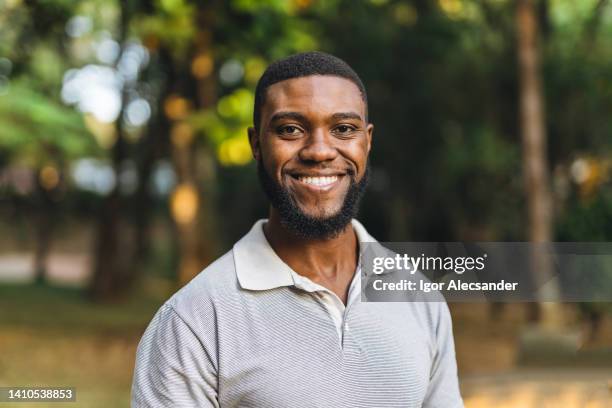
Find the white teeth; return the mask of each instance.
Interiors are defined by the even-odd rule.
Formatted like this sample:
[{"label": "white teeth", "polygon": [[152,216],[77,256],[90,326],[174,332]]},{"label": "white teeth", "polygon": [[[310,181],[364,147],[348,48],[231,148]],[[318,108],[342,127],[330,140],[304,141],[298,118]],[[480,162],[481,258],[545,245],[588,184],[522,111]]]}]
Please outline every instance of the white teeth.
[{"label": "white teeth", "polygon": [[323,186],[331,184],[337,181],[338,180],[338,176],[316,177],[305,177],[299,176],[299,180],[304,183],[319,186]]}]

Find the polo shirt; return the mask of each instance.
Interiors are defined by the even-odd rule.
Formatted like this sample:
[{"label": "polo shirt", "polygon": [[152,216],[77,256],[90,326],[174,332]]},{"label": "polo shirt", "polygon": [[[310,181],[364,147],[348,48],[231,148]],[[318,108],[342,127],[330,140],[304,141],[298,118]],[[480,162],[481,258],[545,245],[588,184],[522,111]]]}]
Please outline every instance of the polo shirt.
[{"label": "polo shirt", "polygon": [[[348,325],[345,321],[345,316],[346,306],[338,296],[332,291],[306,277],[299,274],[292,270],[291,271],[294,287],[311,293],[318,298],[329,314],[335,325],[339,340],[342,341],[344,331],[348,329]],[[361,277],[361,272],[359,263],[350,282],[347,297],[347,305],[357,300],[361,293],[360,289]],[[275,285],[271,282],[271,289]]]},{"label": "polo shirt", "polygon": [[[422,407],[454,408],[464,406],[459,391],[450,313],[445,302],[362,302],[354,290],[341,314],[341,324],[322,294],[330,291],[312,286],[294,271],[277,256],[262,232],[265,220],[260,220],[231,250],[208,267],[174,295],[160,308],[146,330],[138,346],[132,389],[132,407],[337,407],[341,408]],[[352,225],[360,242],[376,242],[359,222],[353,220]],[[357,284],[360,274],[356,273],[351,285]]]}]

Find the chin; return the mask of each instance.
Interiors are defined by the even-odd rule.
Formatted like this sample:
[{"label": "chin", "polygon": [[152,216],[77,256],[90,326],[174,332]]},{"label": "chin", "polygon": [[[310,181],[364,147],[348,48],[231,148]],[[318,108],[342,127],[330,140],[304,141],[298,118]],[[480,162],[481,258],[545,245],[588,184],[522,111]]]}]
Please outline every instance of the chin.
[{"label": "chin", "polygon": [[308,208],[300,207],[300,209],[304,215],[313,219],[322,220],[330,219],[338,215],[340,211],[340,207],[336,207],[327,209],[322,209],[318,208],[313,210]]},{"label": "chin", "polygon": [[312,218],[320,220],[333,217],[339,214],[342,209],[343,202],[345,195],[343,195],[339,198],[328,199],[320,201],[313,200],[306,204],[302,202],[294,195],[292,196],[293,201],[302,214]]}]

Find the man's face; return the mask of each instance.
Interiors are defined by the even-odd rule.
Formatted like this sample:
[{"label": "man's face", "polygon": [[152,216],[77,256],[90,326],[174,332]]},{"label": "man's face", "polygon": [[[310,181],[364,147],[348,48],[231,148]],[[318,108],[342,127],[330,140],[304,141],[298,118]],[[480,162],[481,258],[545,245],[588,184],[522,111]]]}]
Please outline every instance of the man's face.
[{"label": "man's face", "polygon": [[358,183],[363,180],[366,173],[368,155],[370,150],[373,125],[366,123],[366,107],[358,87],[350,81],[341,77],[316,75],[282,81],[269,87],[261,113],[261,127],[258,132],[251,128],[249,135],[254,154],[265,176],[271,179],[277,189],[289,199],[296,210],[309,219],[324,221],[338,215],[346,205],[347,200]]}]

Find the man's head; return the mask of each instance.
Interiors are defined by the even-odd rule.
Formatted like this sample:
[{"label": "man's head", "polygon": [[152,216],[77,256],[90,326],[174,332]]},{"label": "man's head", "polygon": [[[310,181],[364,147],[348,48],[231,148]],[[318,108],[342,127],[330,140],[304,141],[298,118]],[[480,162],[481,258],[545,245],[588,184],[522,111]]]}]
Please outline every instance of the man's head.
[{"label": "man's head", "polygon": [[291,56],[270,65],[257,84],[254,113],[254,128],[249,129],[249,137],[262,185],[281,221],[289,229],[302,237],[322,239],[333,237],[343,230],[356,213],[359,200],[367,184],[369,154],[373,129],[367,118],[367,99],[365,89],[357,74],[343,61],[330,55],[318,52],[310,52]]}]

